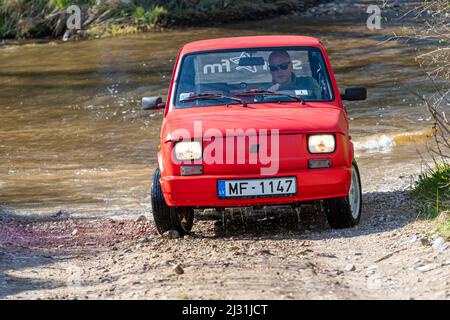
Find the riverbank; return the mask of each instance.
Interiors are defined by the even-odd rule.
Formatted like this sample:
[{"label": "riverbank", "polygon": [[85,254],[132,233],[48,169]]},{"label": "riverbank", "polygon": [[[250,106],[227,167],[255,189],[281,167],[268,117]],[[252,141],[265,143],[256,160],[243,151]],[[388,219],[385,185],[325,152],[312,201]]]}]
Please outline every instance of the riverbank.
[{"label": "riverbank", "polygon": [[[144,0],[125,1],[121,0],[86,1],[48,0],[32,0],[21,2],[14,0],[0,0],[0,39],[19,39],[62,38],[66,40],[74,38],[93,38],[122,35],[150,31],[161,31],[166,28],[192,26],[207,26],[224,24],[237,21],[261,20],[280,15],[302,12],[321,3],[329,2],[329,0],[299,0],[267,1],[262,0],[222,1],[213,0],[207,1],[170,1],[162,0],[149,2]],[[76,10],[71,9],[72,5],[78,5],[80,16]],[[70,22],[74,27],[68,28],[66,22]],[[78,20],[80,26],[76,26]]]},{"label": "riverbank", "polygon": [[244,217],[239,211],[227,214],[225,220],[209,212],[197,212],[193,233],[181,239],[170,240],[157,235],[153,223],[143,217],[133,220],[95,219],[74,219],[63,213],[42,219],[18,220],[11,215],[0,220],[0,299],[279,299],[450,299],[450,251],[447,244],[436,238],[425,236],[433,227],[432,222],[416,220],[415,201],[409,197],[410,181],[420,173],[420,166],[411,162],[382,170],[372,170],[369,178],[367,165],[362,165],[364,193],[363,198],[363,212],[360,225],[352,229],[330,230],[321,214],[314,214],[306,208],[300,217],[289,210],[269,210],[263,215],[247,211]]},{"label": "riverbank", "polygon": [[[267,19],[272,17],[293,15],[308,18],[329,19],[334,20],[367,18],[369,14],[366,12],[369,5],[373,5],[373,1],[361,0],[356,2],[349,0],[336,1],[330,0],[288,0],[267,2],[263,0],[225,1],[203,1],[199,3],[195,1],[154,1],[152,7],[144,0],[127,1],[113,0],[103,0],[98,5],[96,1],[79,1],[82,15],[80,29],[67,29],[66,22],[70,16],[66,11],[67,7],[78,2],[61,0],[57,1],[41,0],[29,0],[27,5],[20,7],[14,6],[15,0],[0,0],[0,44],[14,44],[32,41],[38,42],[59,39],[66,41],[76,39],[93,39],[134,34],[146,32],[165,32],[190,27],[222,26],[233,23]],[[412,11],[422,3],[418,0],[394,0],[381,3],[382,24],[400,17],[404,20],[416,17]],[[41,8],[32,15],[29,7],[33,4]]]}]

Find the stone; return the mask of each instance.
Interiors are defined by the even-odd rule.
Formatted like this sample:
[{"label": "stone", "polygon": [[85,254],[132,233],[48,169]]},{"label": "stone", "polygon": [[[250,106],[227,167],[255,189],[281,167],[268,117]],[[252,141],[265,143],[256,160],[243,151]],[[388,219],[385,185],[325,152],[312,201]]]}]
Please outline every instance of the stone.
[{"label": "stone", "polygon": [[417,270],[424,272],[429,271],[433,269],[434,269],[435,266],[431,264],[426,264],[428,265],[424,265],[417,267]]},{"label": "stone", "polygon": [[356,269],[356,267],[352,264],[347,264],[349,265],[345,266],[344,270],[347,272],[355,271]]},{"label": "stone", "polygon": [[61,210],[51,215],[51,218],[68,218],[69,216],[69,214]]},{"label": "stone", "polygon": [[432,246],[433,249],[438,252],[443,252],[448,249],[448,245],[446,242],[442,237],[439,237],[435,239]]},{"label": "stone", "polygon": [[174,269],[175,273],[179,275],[184,274],[184,270],[179,263]]},{"label": "stone", "polygon": [[178,231],[176,230],[168,230],[170,231],[166,231],[163,235],[164,238],[169,239],[176,239],[180,238],[180,235]]},{"label": "stone", "polygon": [[379,268],[375,265],[371,265],[373,266],[369,266],[367,269],[367,273],[368,275],[372,275],[378,272]]},{"label": "stone", "polygon": [[76,236],[78,233],[78,229],[74,229],[71,234],[72,236]]},{"label": "stone", "polygon": [[146,222],[147,220],[145,216],[146,215],[140,215],[136,220],[136,222]]},{"label": "stone", "polygon": [[420,240],[421,244],[424,246],[431,246],[431,243],[428,237],[422,237]]}]

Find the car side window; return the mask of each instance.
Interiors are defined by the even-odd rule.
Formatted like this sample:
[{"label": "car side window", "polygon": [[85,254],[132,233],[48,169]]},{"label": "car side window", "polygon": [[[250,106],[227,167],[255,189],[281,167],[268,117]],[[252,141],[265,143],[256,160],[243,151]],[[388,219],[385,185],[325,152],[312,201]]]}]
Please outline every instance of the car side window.
[{"label": "car side window", "polygon": [[317,100],[330,100],[331,98],[330,94],[331,90],[327,76],[325,64],[322,55],[317,51],[311,53],[311,60],[312,76],[314,79],[318,89],[318,93]]}]

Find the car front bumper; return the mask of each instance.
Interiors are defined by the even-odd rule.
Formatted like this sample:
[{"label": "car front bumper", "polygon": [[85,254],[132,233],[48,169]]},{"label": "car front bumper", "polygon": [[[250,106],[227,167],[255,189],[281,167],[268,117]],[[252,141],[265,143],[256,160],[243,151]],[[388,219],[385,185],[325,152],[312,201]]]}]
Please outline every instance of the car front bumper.
[{"label": "car front bumper", "polygon": [[[218,207],[254,206],[255,205],[275,205],[286,204],[347,196],[350,188],[351,172],[351,168],[343,167],[333,167],[322,169],[309,169],[294,171],[281,172],[275,176],[235,175],[204,175],[182,176],[170,176],[162,177],[160,181],[166,203],[170,206]],[[287,176],[297,176],[297,194],[288,196],[278,196],[224,199],[218,198],[217,180],[229,180],[260,178],[266,178],[285,177]]]}]

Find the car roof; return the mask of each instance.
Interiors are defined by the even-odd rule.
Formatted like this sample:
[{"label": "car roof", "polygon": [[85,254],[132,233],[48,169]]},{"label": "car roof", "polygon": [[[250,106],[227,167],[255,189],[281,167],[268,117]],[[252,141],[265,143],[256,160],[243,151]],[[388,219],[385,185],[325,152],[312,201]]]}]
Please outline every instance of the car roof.
[{"label": "car roof", "polygon": [[182,50],[182,54],[190,53],[200,51],[206,51],[228,49],[263,47],[272,47],[295,46],[311,46],[318,47],[322,45],[317,38],[306,36],[284,35],[271,35],[269,36],[255,36],[233,37],[202,40],[187,43]]}]

